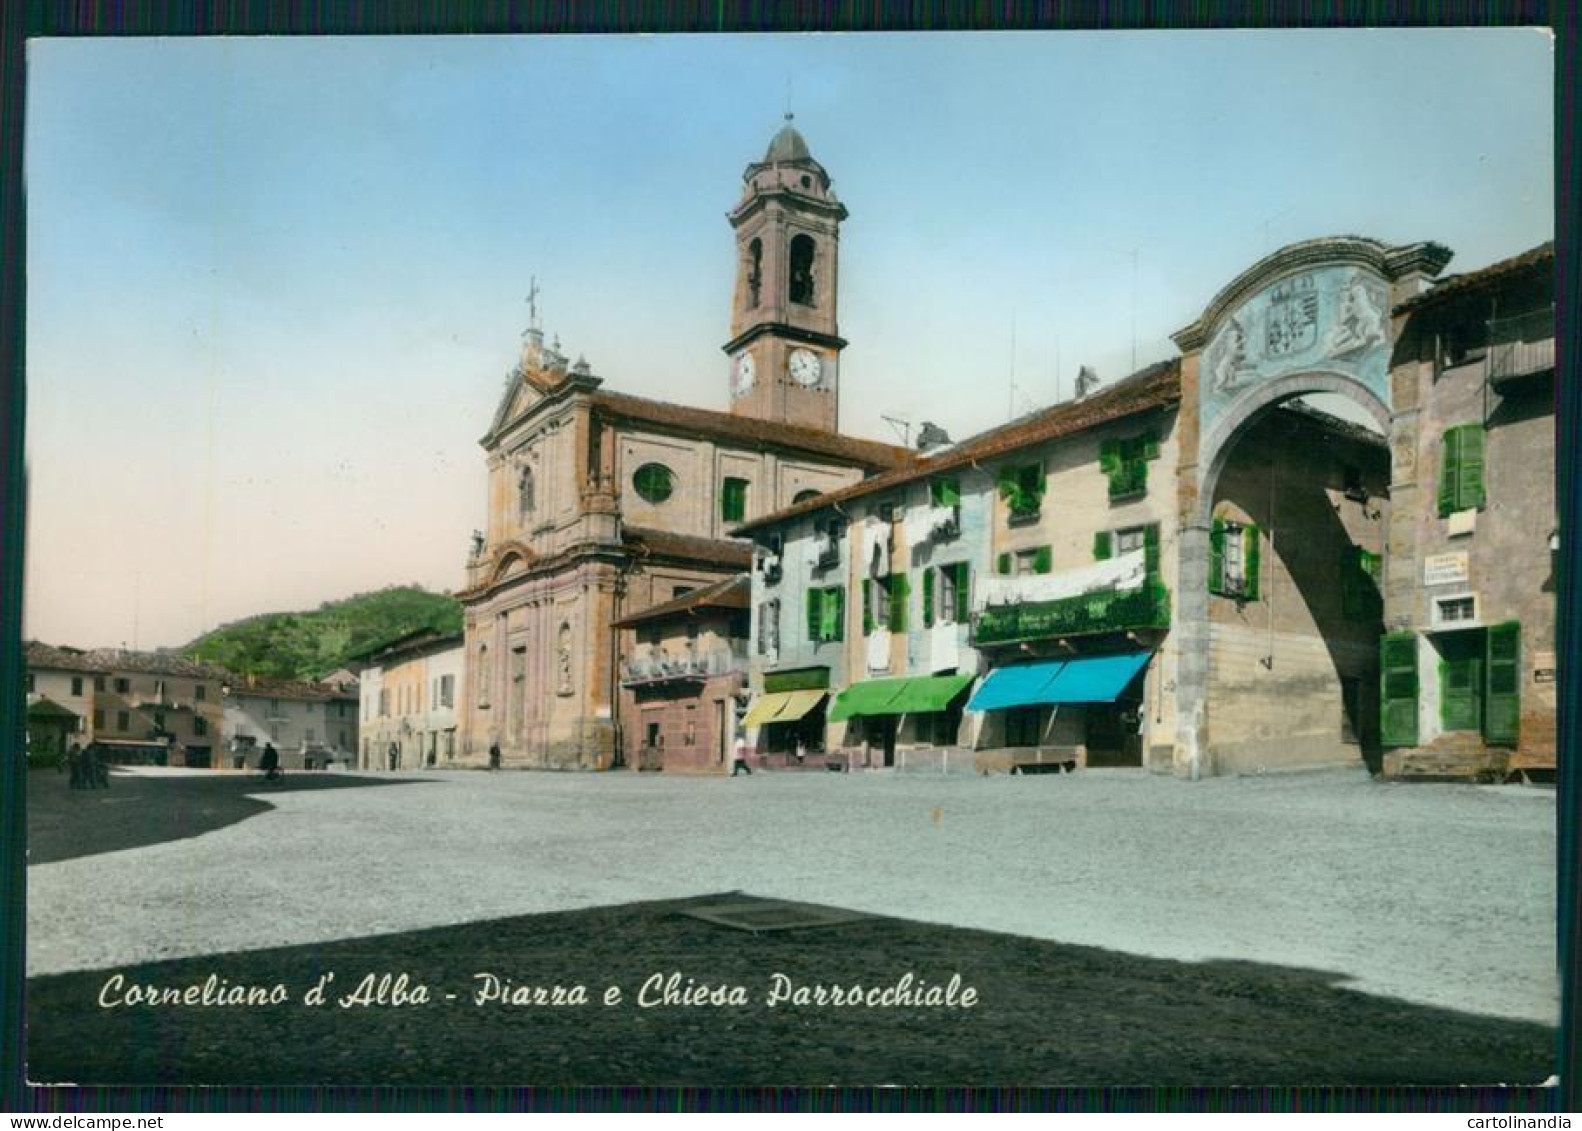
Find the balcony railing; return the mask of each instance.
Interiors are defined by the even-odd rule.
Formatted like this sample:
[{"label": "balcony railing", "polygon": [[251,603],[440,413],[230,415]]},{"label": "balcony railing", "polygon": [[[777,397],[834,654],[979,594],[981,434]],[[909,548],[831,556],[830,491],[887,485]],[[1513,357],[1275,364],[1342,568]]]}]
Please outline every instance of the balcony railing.
[{"label": "balcony railing", "polygon": [[747,669],[746,651],[718,649],[698,655],[673,657],[654,654],[639,654],[623,658],[621,665],[621,682],[625,684],[648,683],[676,680],[695,680]]},{"label": "balcony railing", "polygon": [[973,616],[970,636],[974,644],[995,644],[1120,632],[1138,629],[1165,629],[1170,625],[1170,602],[1168,589],[1159,581],[1152,578],[1138,588],[1076,595],[1049,601],[990,606]]},{"label": "balcony railing", "polygon": [[1555,364],[1555,332],[1553,307],[1547,308],[1508,318],[1489,321],[1488,373],[1491,381],[1508,380],[1532,375],[1553,369]]}]

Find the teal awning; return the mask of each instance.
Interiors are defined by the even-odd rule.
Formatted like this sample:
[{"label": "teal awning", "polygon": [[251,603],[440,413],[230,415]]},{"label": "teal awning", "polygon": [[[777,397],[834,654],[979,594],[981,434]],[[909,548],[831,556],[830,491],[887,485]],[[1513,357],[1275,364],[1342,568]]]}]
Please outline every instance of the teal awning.
[{"label": "teal awning", "polygon": [[968,710],[985,711],[1048,702],[1040,695],[1066,665],[1066,661],[1053,660],[1022,664],[993,670],[968,703]]},{"label": "teal awning", "polygon": [[1138,652],[1127,654],[1069,660],[1045,692],[1044,703],[1086,703],[1113,702],[1150,659],[1150,652]]},{"label": "teal awning", "polygon": [[1113,702],[1152,657],[1146,651],[1118,655],[1035,662],[997,669],[991,673],[968,704],[968,710],[983,711],[1030,705]]}]

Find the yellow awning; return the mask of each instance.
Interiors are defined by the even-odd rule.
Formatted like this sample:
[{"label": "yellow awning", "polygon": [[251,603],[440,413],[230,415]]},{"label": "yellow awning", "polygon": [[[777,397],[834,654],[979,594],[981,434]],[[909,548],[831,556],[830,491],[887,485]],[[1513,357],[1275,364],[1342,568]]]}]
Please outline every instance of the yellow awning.
[{"label": "yellow awning", "polygon": [[744,727],[756,727],[772,723],[780,723],[798,720],[811,711],[828,693],[823,690],[803,690],[760,695],[750,707],[743,721]]}]

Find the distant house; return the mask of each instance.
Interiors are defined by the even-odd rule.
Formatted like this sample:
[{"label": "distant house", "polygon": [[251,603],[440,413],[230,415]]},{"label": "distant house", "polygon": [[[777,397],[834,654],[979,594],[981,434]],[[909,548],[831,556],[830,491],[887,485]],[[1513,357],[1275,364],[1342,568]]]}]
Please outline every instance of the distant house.
[{"label": "distant house", "polygon": [[424,629],[403,635],[358,658],[363,665],[359,687],[361,703],[359,767],[366,770],[410,770],[454,764],[457,759],[457,705],[463,670],[463,636]]},{"label": "distant house", "polygon": [[196,663],[170,653],[105,649],[85,650],[28,642],[24,648],[29,707],[45,699],[77,716],[79,722],[69,735],[83,743],[98,742],[111,762],[206,767],[213,766],[222,731],[222,689],[230,676],[221,669]]},{"label": "distant house", "polygon": [[1557,758],[1556,556],[1558,549],[1555,446],[1555,269],[1553,244],[1545,244],[1477,271],[1451,277],[1394,307],[1400,327],[1391,373],[1397,406],[1392,442],[1397,464],[1391,496],[1391,555],[1385,576],[1382,716],[1386,774],[1399,777],[1555,773]]},{"label": "distant house", "polygon": [[732,768],[730,754],[737,729],[738,704],[746,706],[751,582],[745,573],[670,600],[615,623],[620,635],[620,713],[625,722],[620,762],[631,768],[677,772],[728,773]]},{"label": "distant house", "polygon": [[265,744],[272,744],[281,756],[281,765],[288,769],[322,770],[337,766],[350,767],[355,760],[358,740],[357,684],[324,682],[289,681],[237,678],[227,687],[224,702],[224,730],[227,766],[237,769],[255,768]]}]

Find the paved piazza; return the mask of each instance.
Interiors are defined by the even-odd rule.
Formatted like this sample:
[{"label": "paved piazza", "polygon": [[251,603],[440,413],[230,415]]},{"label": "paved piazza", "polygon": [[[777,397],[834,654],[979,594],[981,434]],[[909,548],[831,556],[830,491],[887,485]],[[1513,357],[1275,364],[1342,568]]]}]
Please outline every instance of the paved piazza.
[{"label": "paved piazza", "polygon": [[1133,771],[1093,771],[1065,776],[1015,777],[762,773],[737,779],[462,772],[409,774],[400,788],[255,792],[275,808],[196,837],[30,867],[28,972],[35,975],[388,933],[509,916],[735,890],[1167,958],[1244,960],[1342,973],[1354,989],[1455,1009],[1552,1024],[1556,1021],[1554,793],[1541,788],[1379,783],[1347,770],[1181,783]]}]

